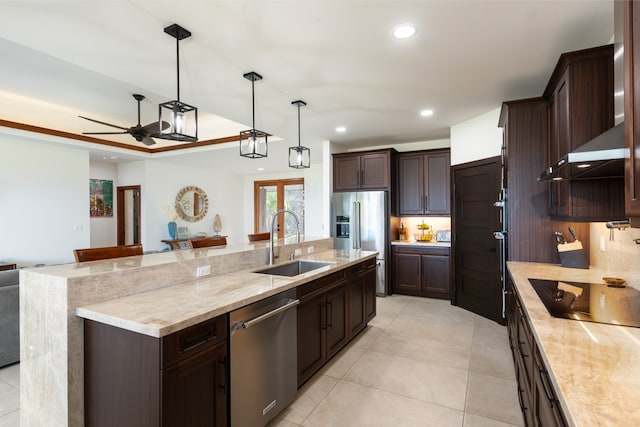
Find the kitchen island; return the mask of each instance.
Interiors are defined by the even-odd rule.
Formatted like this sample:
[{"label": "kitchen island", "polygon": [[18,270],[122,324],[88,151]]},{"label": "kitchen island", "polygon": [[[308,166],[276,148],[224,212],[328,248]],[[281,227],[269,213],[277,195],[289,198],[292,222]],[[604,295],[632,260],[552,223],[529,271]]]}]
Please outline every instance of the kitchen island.
[{"label": "kitchen island", "polygon": [[[546,366],[551,384],[567,425],[579,427],[640,425],[640,332],[639,328],[580,321],[552,317],[529,282],[529,278],[575,282],[602,283],[602,277],[615,276],[609,271],[590,269],[574,269],[548,264],[536,263],[508,262],[508,269],[517,297],[522,305],[523,315],[529,326],[540,356]],[[640,289],[637,277],[623,277],[628,285]]]},{"label": "kitchen island", "polygon": [[[268,260],[268,244],[262,243],[166,252],[140,256],[51,267],[21,271],[20,304],[21,332],[21,426],[37,426],[45,419],[49,425],[80,426],[84,424],[84,378],[83,319],[77,316],[77,312],[100,321],[134,329],[141,333],[158,336],[188,327],[231,310],[331,273],[336,270],[375,256],[375,252],[353,251],[334,251],[332,239],[318,239],[290,245],[279,242],[280,260],[287,260],[295,248],[301,248],[305,258],[331,262],[328,266],[290,278],[276,277],[253,273]],[[196,278],[196,270],[209,265],[212,275]],[[120,301],[113,306],[107,301]]]}]

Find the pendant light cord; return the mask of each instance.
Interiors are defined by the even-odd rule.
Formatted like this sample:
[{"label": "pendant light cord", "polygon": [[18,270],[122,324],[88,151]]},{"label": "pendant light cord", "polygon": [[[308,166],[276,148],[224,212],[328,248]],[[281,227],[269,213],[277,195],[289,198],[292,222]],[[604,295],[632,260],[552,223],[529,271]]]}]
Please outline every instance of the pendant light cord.
[{"label": "pendant light cord", "polygon": [[254,133],[254,138],[255,136],[255,129],[256,131],[255,124],[255,101],[254,86],[255,78],[251,78],[252,86],[252,126]]},{"label": "pendant light cord", "polygon": [[179,37],[176,37],[176,55],[177,61],[176,59],[177,77],[177,100],[179,103],[180,99],[180,80],[179,53]]},{"label": "pendant light cord", "polygon": [[297,105],[298,109],[298,136],[299,142],[298,147],[302,146],[301,145],[301,139],[300,122],[300,104]]}]

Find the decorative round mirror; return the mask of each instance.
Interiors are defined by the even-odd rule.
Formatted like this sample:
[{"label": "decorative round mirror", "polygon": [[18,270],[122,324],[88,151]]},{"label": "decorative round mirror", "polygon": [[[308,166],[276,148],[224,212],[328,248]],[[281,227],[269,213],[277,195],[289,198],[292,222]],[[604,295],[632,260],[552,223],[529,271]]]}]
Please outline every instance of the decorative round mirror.
[{"label": "decorative round mirror", "polygon": [[182,188],[176,197],[175,208],[177,213],[180,218],[188,222],[198,222],[206,216],[208,209],[208,198],[205,192],[198,187],[192,186]]}]

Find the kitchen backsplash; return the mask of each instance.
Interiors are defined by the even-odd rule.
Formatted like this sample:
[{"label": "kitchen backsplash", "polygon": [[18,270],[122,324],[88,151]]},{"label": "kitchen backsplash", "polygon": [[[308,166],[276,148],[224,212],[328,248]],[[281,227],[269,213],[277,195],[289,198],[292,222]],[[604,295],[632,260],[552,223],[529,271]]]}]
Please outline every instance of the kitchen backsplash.
[{"label": "kitchen backsplash", "polygon": [[[640,286],[640,245],[636,244],[634,240],[640,238],[640,229],[632,228],[621,230],[614,229],[613,234],[614,238],[613,242],[609,240],[610,230],[606,227],[605,223],[590,223],[590,264],[591,268],[605,269],[616,272],[616,277],[622,278],[637,287]],[[605,250],[603,253],[600,247],[601,239],[604,239],[604,246]]]},{"label": "kitchen backsplash", "polygon": [[[419,233],[417,226],[423,222],[431,226],[434,232],[442,230],[451,230],[451,222],[450,217],[401,217],[400,219],[406,229],[408,229],[408,240],[414,241],[414,234]],[[397,235],[393,238],[397,238]]]}]

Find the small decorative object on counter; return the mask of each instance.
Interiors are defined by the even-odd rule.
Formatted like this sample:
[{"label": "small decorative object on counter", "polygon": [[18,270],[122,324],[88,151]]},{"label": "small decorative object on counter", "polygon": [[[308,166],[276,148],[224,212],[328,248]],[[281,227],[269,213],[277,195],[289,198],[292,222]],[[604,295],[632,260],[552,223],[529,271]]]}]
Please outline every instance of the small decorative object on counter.
[{"label": "small decorative object on counter", "polygon": [[426,224],[423,221],[422,223],[417,225],[418,230],[421,230],[421,233],[418,233],[414,234],[415,240],[418,242],[430,242],[433,236],[433,232],[431,230],[431,226]]},{"label": "small decorative object on counter", "polygon": [[401,241],[407,240],[407,231],[404,227],[404,225],[402,221],[400,227],[398,230],[399,237],[397,238]]},{"label": "small decorative object on counter", "polygon": [[176,240],[177,236],[177,226],[176,222],[172,221],[168,223],[168,231],[170,239],[175,240]]},{"label": "small decorative object on counter", "polygon": [[214,231],[216,236],[219,236],[219,234],[222,229],[222,225],[221,220],[219,214],[216,214],[214,218],[213,227]]}]

